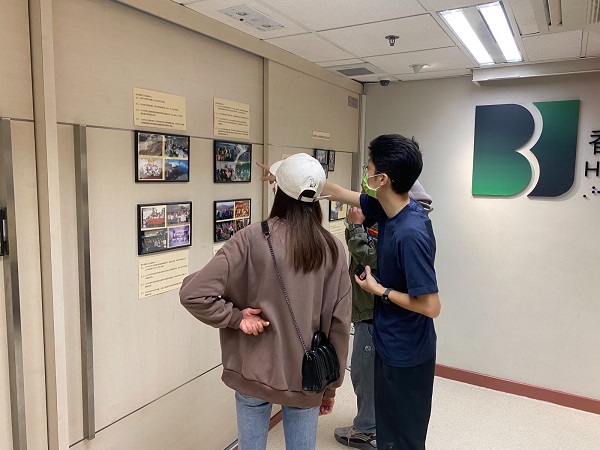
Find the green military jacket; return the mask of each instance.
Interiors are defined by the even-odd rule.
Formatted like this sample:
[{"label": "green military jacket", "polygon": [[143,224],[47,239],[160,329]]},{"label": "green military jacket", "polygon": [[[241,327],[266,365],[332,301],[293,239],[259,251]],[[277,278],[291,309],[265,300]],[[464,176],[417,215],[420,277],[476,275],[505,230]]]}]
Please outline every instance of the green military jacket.
[{"label": "green military jacket", "polygon": [[376,254],[377,236],[377,223],[370,230],[372,239],[368,239],[369,231],[363,227],[356,228],[352,230],[345,229],[345,236],[349,252],[351,256],[349,270],[352,283],[352,323],[373,319],[374,301],[373,295],[359,287],[355,281],[354,277],[354,273],[358,263],[370,266],[372,270],[377,268],[377,258]]}]

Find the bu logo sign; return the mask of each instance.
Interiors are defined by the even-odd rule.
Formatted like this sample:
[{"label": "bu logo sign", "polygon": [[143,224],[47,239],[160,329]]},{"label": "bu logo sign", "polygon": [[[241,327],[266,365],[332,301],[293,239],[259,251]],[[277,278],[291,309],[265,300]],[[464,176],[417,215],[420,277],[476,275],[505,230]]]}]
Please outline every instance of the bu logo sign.
[{"label": "bu logo sign", "polygon": [[[472,191],[472,195],[498,196],[504,197],[516,195],[532,185],[528,197],[557,197],[569,191],[574,181],[580,100],[540,102],[532,103],[542,116],[536,120],[533,115],[525,106],[514,104],[476,106]],[[538,136],[537,140],[533,140],[534,136]]]}]

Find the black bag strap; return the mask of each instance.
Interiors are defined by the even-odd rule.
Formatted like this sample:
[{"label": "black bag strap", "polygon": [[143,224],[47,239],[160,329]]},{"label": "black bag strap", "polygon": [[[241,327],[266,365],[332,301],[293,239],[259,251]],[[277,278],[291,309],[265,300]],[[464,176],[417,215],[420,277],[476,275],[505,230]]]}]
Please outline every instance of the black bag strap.
[{"label": "black bag strap", "polygon": [[308,354],[308,350],[304,341],[302,337],[292,309],[290,301],[282,279],[281,275],[274,253],[271,239],[270,232],[267,221],[262,221],[261,224],[262,230],[264,235],[267,240],[272,258],[275,268],[280,284],[294,323],[296,330],[305,354]]}]

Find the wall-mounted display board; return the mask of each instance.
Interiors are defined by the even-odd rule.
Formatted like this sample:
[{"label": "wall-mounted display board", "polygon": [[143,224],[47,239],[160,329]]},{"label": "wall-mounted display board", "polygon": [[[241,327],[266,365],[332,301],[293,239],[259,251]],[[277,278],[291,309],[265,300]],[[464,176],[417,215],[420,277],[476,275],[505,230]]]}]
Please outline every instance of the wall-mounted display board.
[{"label": "wall-mounted display board", "polygon": [[317,149],[316,148],[314,157],[323,165],[327,165],[328,163],[328,151],[326,150]]},{"label": "wall-mounted display board", "polygon": [[135,157],[136,167],[135,182],[189,182],[189,158],[190,140],[189,136],[175,135],[169,135],[139,131],[135,131]]},{"label": "wall-mounted display board", "polygon": [[335,164],[335,151],[329,150],[316,149],[314,157],[320,162],[323,169],[327,179],[328,177],[328,172],[334,170]]},{"label": "wall-mounted display board", "polygon": [[328,171],[334,171],[335,167],[335,160],[336,152],[333,150],[329,150],[328,153]]},{"label": "wall-mounted display board", "polygon": [[239,231],[250,224],[251,200],[249,199],[223,200],[214,202],[214,242],[218,242],[225,241],[231,238],[235,232]]},{"label": "wall-mounted display board", "polygon": [[252,144],[221,141],[214,141],[214,182],[221,182],[225,183],[238,182],[251,182],[252,149]]},{"label": "wall-mounted display board", "polygon": [[347,215],[348,205],[342,203],[338,201],[329,201],[329,220],[332,221],[340,220],[346,218]]},{"label": "wall-mounted display board", "polygon": [[185,97],[145,89],[133,88],[134,106],[134,122],[135,126],[180,130],[186,130],[186,118]]},{"label": "wall-mounted display board", "polygon": [[192,202],[178,202],[174,203],[138,204],[138,255],[160,252],[172,249],[191,246],[192,242],[191,229],[192,213]]},{"label": "wall-mounted display board", "polygon": [[6,208],[0,208],[0,256],[3,256],[8,253],[8,244],[7,246],[8,240],[7,232],[6,213]]}]

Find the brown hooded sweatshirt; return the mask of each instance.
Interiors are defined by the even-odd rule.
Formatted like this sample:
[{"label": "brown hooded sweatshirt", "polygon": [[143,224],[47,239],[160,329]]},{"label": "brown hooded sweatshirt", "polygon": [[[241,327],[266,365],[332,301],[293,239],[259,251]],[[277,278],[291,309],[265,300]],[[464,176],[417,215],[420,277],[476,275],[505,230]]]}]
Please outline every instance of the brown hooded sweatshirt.
[{"label": "brown hooded sweatshirt", "polygon": [[[180,291],[181,304],[197,319],[220,330],[223,371],[222,380],[229,387],[243,394],[259,398],[273,403],[296,407],[315,407],[321,404],[323,393],[303,392],[301,370],[303,350],[277,276],[267,242],[259,223],[254,223],[234,234],[205,267],[185,278]],[[320,270],[307,273],[296,272],[286,255],[287,227],[284,221],[270,218],[269,223],[274,251],[297,323],[305,343],[309,348],[313,333],[320,328],[326,333],[336,350],[341,368],[340,379],[325,390],[325,397],[334,397],[336,388],[342,384],[348,350],[351,306],[351,287],[343,244],[336,239],[338,247],[338,259],[334,262],[329,254]],[[257,336],[244,334],[239,328],[242,317],[241,311],[249,307],[262,309],[261,317],[271,323]]]}]

